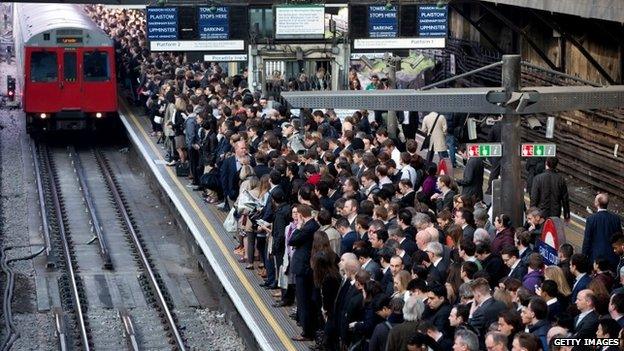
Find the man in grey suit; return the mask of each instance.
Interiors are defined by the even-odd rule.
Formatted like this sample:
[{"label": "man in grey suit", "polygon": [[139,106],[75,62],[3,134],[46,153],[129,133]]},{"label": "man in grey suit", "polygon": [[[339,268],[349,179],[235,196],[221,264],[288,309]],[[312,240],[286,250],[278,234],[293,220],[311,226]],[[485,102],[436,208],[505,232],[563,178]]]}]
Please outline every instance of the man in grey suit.
[{"label": "man in grey suit", "polygon": [[[488,328],[492,322],[496,321],[500,312],[507,308],[503,302],[496,300],[492,297],[489,282],[484,278],[479,278],[474,280],[472,288],[474,299],[470,312],[471,318],[469,318],[468,322],[473,328],[479,332],[479,335],[485,336]],[[484,339],[479,341],[483,343]]]},{"label": "man in grey suit", "polygon": [[370,275],[372,279],[378,282],[382,280],[383,275],[381,270],[381,266],[371,258],[371,249],[367,247],[359,248],[353,251],[357,257],[361,265],[361,268],[367,271]]},{"label": "man in grey suit", "polygon": [[574,320],[573,334],[572,337],[577,338],[594,338],[597,329],[598,315],[594,309],[596,298],[592,290],[588,289],[579,291],[576,301],[576,305],[580,313]]}]

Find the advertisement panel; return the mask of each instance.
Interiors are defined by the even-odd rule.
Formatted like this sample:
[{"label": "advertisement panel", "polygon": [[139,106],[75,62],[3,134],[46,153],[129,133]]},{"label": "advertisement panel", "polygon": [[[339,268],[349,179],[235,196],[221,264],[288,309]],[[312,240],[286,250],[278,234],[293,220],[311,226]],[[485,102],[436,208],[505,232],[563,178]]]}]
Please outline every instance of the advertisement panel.
[{"label": "advertisement panel", "polygon": [[198,7],[198,23],[199,39],[204,40],[225,40],[229,39],[229,7],[223,6],[217,7]]},{"label": "advertisement panel", "polygon": [[178,9],[175,7],[147,7],[146,10],[147,34],[147,39],[151,41],[154,40],[178,40]]},{"label": "advertisement panel", "polygon": [[325,31],[325,6],[275,6],[275,39],[281,39],[296,38],[323,39]]},{"label": "advertisement panel", "polygon": [[397,37],[398,31],[397,10],[396,6],[389,7],[383,6],[376,6],[372,5],[367,8],[369,9],[368,16],[368,22],[369,38],[393,38]]},{"label": "advertisement panel", "polygon": [[419,7],[418,15],[419,21],[419,36],[424,37],[446,37],[448,29],[448,11],[447,6],[440,7],[433,5],[423,5]]}]

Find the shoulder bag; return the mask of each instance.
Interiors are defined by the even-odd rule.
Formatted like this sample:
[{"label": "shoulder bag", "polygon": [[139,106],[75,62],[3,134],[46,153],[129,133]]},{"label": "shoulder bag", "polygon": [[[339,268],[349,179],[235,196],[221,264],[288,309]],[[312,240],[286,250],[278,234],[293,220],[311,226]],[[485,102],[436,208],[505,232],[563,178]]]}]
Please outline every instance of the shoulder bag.
[{"label": "shoulder bag", "polygon": [[429,149],[431,136],[434,130],[437,123],[437,121],[440,116],[440,114],[438,114],[430,131],[428,133],[425,137],[422,144],[421,149],[422,150]]}]

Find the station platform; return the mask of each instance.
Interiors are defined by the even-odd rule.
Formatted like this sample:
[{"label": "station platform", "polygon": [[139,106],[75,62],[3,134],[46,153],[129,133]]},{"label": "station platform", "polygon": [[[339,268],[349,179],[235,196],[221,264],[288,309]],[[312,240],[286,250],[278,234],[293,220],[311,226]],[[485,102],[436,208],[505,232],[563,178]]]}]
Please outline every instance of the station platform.
[{"label": "station platform", "polygon": [[131,142],[139,154],[146,162],[160,185],[176,207],[225,290],[255,339],[259,348],[263,350],[307,350],[311,343],[291,341],[291,337],[300,335],[301,330],[289,316],[291,311],[290,307],[277,308],[272,306],[275,300],[268,291],[258,286],[263,281],[253,270],[244,270],[244,264],[238,262],[238,257],[232,252],[237,243],[231,234],[225,231],[222,224],[227,214],[203,201],[199,193],[186,186],[188,181],[175,175],[175,169],[167,166],[164,157],[164,151],[149,134],[151,125],[147,118],[138,114],[124,101],[120,101],[119,115]]}]

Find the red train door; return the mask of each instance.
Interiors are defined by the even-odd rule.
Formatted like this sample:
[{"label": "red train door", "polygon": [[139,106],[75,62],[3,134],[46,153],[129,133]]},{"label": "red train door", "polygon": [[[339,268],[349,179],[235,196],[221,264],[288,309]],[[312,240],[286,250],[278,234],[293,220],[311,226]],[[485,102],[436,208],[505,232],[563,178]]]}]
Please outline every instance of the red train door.
[{"label": "red train door", "polygon": [[78,60],[79,56],[76,50],[65,49],[63,52],[63,58],[62,75],[60,83],[60,97],[62,109],[75,110],[82,110],[81,88],[81,81],[79,71],[79,62]]}]

